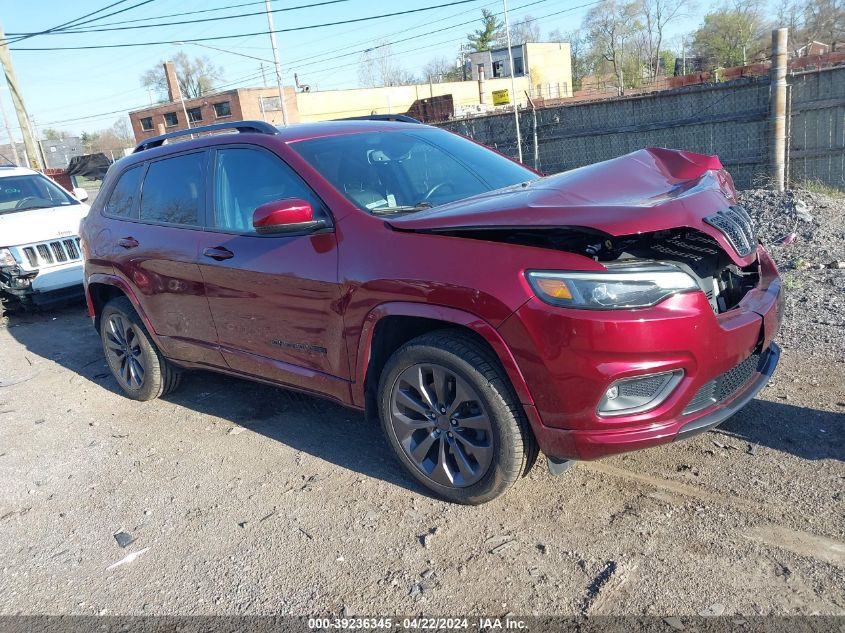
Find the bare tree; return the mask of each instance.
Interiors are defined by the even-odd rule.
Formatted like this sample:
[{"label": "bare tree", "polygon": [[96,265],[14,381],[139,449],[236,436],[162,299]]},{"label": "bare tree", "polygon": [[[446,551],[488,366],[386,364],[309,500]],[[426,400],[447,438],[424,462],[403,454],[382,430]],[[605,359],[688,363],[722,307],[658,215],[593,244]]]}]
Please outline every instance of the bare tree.
[{"label": "bare tree", "polygon": [[[182,95],[185,99],[200,97],[213,91],[215,85],[223,78],[223,69],[212,64],[208,57],[199,57],[191,58],[181,50],[172,59],[175,66],[177,80]],[[168,93],[165,73],[163,67],[164,62],[162,60],[158,65],[146,71],[141,77],[141,83],[144,87],[154,89],[161,99],[166,98]]]},{"label": "bare tree", "polygon": [[584,26],[588,33],[592,52],[598,59],[609,64],[617,81],[617,90],[619,95],[624,94],[625,83],[624,70],[626,59],[626,42],[640,29],[636,19],[637,6],[633,4],[624,4],[615,0],[604,0],[601,4],[593,6],[584,18]]},{"label": "bare tree", "polygon": [[134,145],[134,140],[129,123],[128,119],[122,118],[117,120],[111,127],[101,130],[93,132],[83,132],[81,137],[86,153],[102,153],[115,158],[121,156],[124,150]]},{"label": "bare tree", "polygon": [[638,13],[643,22],[645,30],[647,50],[649,62],[648,67],[649,77],[652,81],[656,76],[659,69],[660,55],[667,26],[678,19],[687,16],[694,8],[694,0],[638,0]]},{"label": "bare tree", "polygon": [[845,40],[845,7],[842,0],[806,0],[804,7],[803,16],[806,43],[813,40],[818,40],[830,44],[832,50],[836,50],[838,44]]},{"label": "bare tree", "polygon": [[[525,17],[511,24],[510,28],[512,45],[516,46],[525,43],[538,42],[541,36],[539,23],[537,18],[527,14]],[[507,38],[503,31],[498,38],[497,45],[502,46],[507,46]]]},{"label": "bare tree", "polygon": [[415,83],[415,78],[398,64],[389,42],[380,41],[373,47],[362,53],[359,64],[358,73],[359,83],[365,87],[382,87],[404,85]]},{"label": "bare tree", "polygon": [[63,140],[71,137],[71,134],[65,130],[61,130],[53,128],[47,128],[43,130],[43,135],[46,140],[53,141]]},{"label": "bare tree", "polygon": [[588,54],[588,42],[586,37],[581,31],[575,30],[562,35],[558,28],[548,33],[548,40],[552,42],[564,42],[569,43],[570,47],[571,65],[572,91],[580,90],[583,79],[590,74],[591,69]]},{"label": "bare tree", "polygon": [[436,83],[455,81],[461,81],[463,77],[463,73],[458,63],[441,56],[431,59],[423,68],[423,79],[432,81]]}]

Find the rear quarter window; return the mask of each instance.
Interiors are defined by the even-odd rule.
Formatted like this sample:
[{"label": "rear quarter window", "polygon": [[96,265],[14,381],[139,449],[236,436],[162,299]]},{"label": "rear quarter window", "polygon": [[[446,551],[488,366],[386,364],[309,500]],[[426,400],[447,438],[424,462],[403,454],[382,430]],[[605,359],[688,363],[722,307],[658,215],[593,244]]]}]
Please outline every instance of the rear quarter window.
[{"label": "rear quarter window", "polygon": [[139,165],[129,169],[119,176],[118,180],[103,210],[107,215],[130,219],[138,219],[138,208],[136,203],[143,169],[143,165]]}]

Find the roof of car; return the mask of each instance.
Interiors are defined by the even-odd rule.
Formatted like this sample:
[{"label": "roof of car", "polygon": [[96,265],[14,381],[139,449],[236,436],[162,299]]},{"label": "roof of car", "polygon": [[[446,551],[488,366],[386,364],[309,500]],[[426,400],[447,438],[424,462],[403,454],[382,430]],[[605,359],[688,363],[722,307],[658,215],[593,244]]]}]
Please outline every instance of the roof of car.
[{"label": "roof of car", "polygon": [[12,165],[0,165],[0,178],[5,177],[14,176],[29,175],[38,174],[39,172],[33,170],[28,168],[20,167]]},{"label": "roof of car", "polygon": [[415,123],[392,121],[355,120],[336,120],[305,123],[300,123],[278,128],[281,139],[286,142],[294,142],[313,138],[368,131],[374,132],[383,131],[408,130],[420,129],[420,123]]},{"label": "roof of car", "polygon": [[364,132],[383,132],[403,130],[417,130],[430,127],[416,122],[408,122],[383,119],[377,120],[360,120],[346,119],[340,120],[293,124],[286,127],[277,127],[262,121],[235,121],[225,124],[221,123],[173,132],[167,134],[146,139],[139,143],[132,154],[118,160],[116,164],[132,165],[147,159],[163,157],[175,152],[198,149],[213,144],[236,142],[241,133],[260,136],[275,142],[290,143],[316,138]]}]

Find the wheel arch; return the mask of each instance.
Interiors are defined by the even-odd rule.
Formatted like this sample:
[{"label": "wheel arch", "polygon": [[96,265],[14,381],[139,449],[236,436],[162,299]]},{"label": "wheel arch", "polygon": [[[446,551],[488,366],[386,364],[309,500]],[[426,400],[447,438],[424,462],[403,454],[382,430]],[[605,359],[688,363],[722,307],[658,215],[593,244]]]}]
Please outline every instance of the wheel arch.
[{"label": "wheel arch", "polygon": [[155,339],[156,333],[133,291],[122,279],[108,275],[97,274],[90,277],[86,285],[86,300],[88,304],[89,314],[94,320],[95,329],[99,331],[101,313],[104,306],[112,299],[123,296],[129,299],[151,336]]},{"label": "wheel arch", "polygon": [[533,406],[533,400],[524,377],[506,343],[494,327],[476,315],[453,308],[408,302],[391,302],[379,306],[370,311],[364,321],[358,346],[352,391],[353,402],[370,412],[375,411],[375,391],[381,372],[392,353],[408,341],[422,334],[439,329],[456,328],[468,331],[493,352],[507,375],[521,403]]}]

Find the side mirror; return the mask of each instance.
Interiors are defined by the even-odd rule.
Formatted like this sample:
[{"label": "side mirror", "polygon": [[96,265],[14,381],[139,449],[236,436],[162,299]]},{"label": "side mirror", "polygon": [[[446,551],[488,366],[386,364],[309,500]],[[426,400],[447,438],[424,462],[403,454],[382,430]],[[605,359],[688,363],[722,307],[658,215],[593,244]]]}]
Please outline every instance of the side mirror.
[{"label": "side mirror", "polygon": [[315,219],[313,208],[310,203],[302,199],[290,198],[264,204],[255,209],[253,216],[253,227],[258,234],[266,235],[313,231],[327,226],[325,220]]},{"label": "side mirror", "polygon": [[81,202],[86,202],[89,198],[89,196],[86,189],[78,187],[73,188],[73,196]]}]

